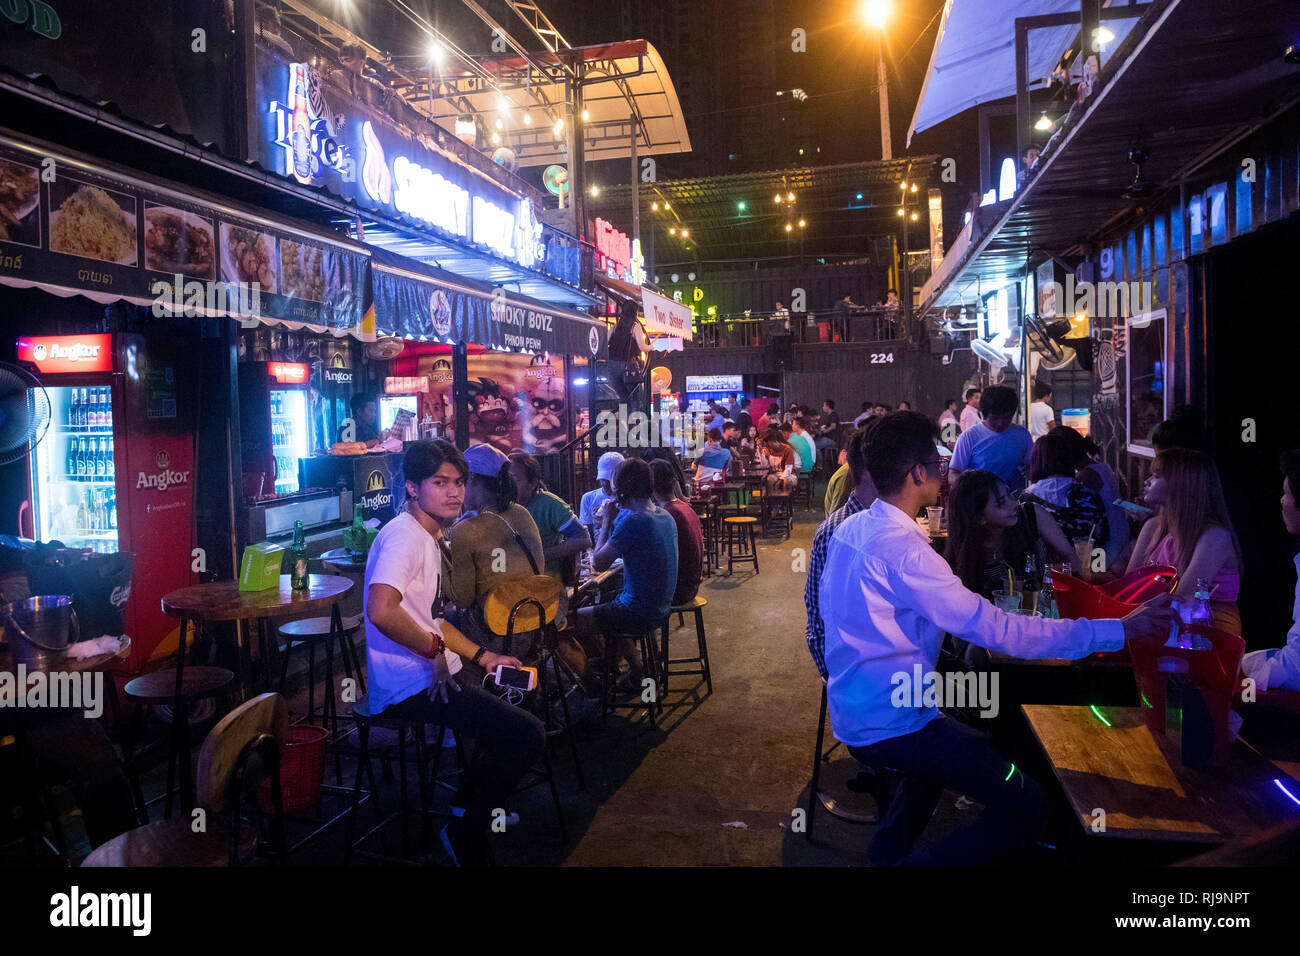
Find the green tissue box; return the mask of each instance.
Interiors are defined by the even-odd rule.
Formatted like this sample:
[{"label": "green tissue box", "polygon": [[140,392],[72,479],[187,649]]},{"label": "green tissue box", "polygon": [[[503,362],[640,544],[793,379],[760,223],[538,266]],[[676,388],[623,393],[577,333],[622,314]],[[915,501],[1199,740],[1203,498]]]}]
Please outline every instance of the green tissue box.
[{"label": "green tissue box", "polygon": [[269,542],[261,542],[247,546],[243,551],[239,584],[239,591],[258,591],[278,587],[281,571],[284,549]]}]

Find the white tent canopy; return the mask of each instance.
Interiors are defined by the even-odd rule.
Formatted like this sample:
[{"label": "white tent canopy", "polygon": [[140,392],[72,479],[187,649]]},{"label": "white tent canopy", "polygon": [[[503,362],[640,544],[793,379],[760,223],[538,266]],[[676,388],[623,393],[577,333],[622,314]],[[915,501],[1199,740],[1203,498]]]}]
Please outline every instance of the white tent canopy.
[{"label": "white tent canopy", "polygon": [[[1015,18],[1048,14],[1080,12],[1079,0],[946,0],[931,59],[908,134],[909,146],[912,136],[977,105],[1015,95]],[[1031,87],[1042,85],[1078,32],[1078,25],[1035,29],[1029,31],[1027,76]],[[1102,52],[1116,50],[1136,20],[1106,20],[1105,26],[1115,37]]]}]

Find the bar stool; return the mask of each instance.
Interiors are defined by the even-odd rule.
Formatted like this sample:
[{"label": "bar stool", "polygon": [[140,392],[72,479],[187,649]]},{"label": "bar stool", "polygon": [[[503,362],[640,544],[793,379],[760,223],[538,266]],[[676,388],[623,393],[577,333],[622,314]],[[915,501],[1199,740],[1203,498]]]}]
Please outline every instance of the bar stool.
[{"label": "bar stool", "polygon": [[[484,618],[490,629],[496,634],[501,614],[506,614],[506,625],[503,636],[503,654],[512,656],[512,646],[522,613],[531,615],[524,621],[523,633],[538,632],[540,623],[540,642],[534,640],[520,658],[526,661],[536,653],[538,660],[538,698],[542,703],[542,718],[546,727],[548,743],[553,742],[554,737],[562,733],[568,738],[580,791],[586,789],[567,699],[557,662],[558,634],[555,625],[555,617],[558,612],[558,603],[545,606],[535,597],[520,597],[510,605],[508,611],[501,601],[502,589],[500,585],[487,596]],[[547,695],[548,691],[546,674],[548,661],[553,667],[563,715],[563,727],[553,727]],[[555,804],[563,826],[563,819],[557,795]]]},{"label": "bar stool", "polygon": [[[540,700],[548,747],[542,749],[542,767],[527,770],[535,779],[517,786],[516,793],[545,783],[549,786],[562,836],[562,845],[568,845],[571,839],[556,785],[549,750],[555,736],[563,732],[568,738],[580,788],[586,790],[566,697],[556,668],[556,682],[560,697],[563,716],[563,727],[553,727],[550,708],[547,700],[546,667],[548,660],[553,662],[558,639],[554,624],[556,605],[545,606],[535,597],[524,597],[514,602],[509,611],[505,636],[504,654],[510,655],[512,641],[520,615],[525,615],[525,629],[542,633],[538,648],[538,684],[534,700]],[[485,619],[492,622],[497,615],[485,611]],[[487,599],[491,602],[497,593],[495,589]],[[531,646],[526,656],[531,656]]]},{"label": "bar stool", "polygon": [[[820,804],[838,818],[849,822],[867,825],[876,824],[885,817],[891,797],[888,777],[898,776],[896,770],[882,765],[865,769],[871,776],[869,789],[876,802],[877,813],[866,817],[845,812],[844,808],[837,808],[835,799],[823,796],[819,789],[822,763],[829,763],[831,756],[842,744],[838,740],[828,749],[823,752],[828,712],[828,698],[826,681],[822,679],[820,710],[807,808],[806,841],[812,842],[812,832],[816,808]],[[854,758],[859,767],[864,766]]]},{"label": "bar stool", "polygon": [[[453,815],[433,810],[430,796],[424,783],[428,766],[426,728],[425,723],[399,716],[381,716],[370,712],[368,697],[362,697],[353,705],[352,714],[358,734],[357,768],[353,787],[344,852],[344,866],[348,865],[353,851],[359,856],[382,862],[409,863],[427,862],[427,857],[423,860],[410,861],[408,818],[411,813],[418,812],[423,820],[426,840],[431,842],[430,820],[434,818],[453,819]],[[369,741],[372,727],[396,731],[400,780],[398,809],[382,816],[370,756]],[[377,833],[383,838],[383,830],[396,818],[400,817],[404,858],[396,858],[380,853],[360,849],[361,845]],[[376,823],[360,837],[355,837],[357,812],[362,792],[361,784],[363,771],[367,777],[374,803]],[[408,732],[414,744],[420,799],[420,809],[410,807],[408,800],[406,743]],[[435,739],[440,748],[445,732],[445,726],[438,725]],[[460,762],[462,767],[467,765],[462,756]],[[457,749],[460,754],[460,742],[457,738]]]},{"label": "bar stool", "polygon": [[[315,715],[316,649],[318,644],[325,644],[325,689],[323,695],[321,721],[330,723],[332,736],[338,738],[338,720],[334,689],[334,643],[331,639],[331,617],[321,616],[290,621],[278,626],[278,633],[285,639],[279,681],[280,693],[284,693],[290,654],[295,644],[308,647],[308,690],[309,706],[305,721],[311,723]],[[366,694],[366,685],[353,637],[361,627],[361,617],[344,616],[341,620],[342,630],[337,640],[346,676],[356,679],[360,695]]]},{"label": "bar stool", "polygon": [[605,633],[605,651],[602,662],[602,727],[608,727],[608,714],[617,709],[646,710],[651,728],[656,728],[656,710],[662,711],[662,696],[656,688],[655,700],[647,704],[639,701],[622,704],[614,704],[615,643],[624,639],[636,641],[641,651],[644,672],[657,678],[661,676],[655,653],[655,633],[663,622],[647,623],[635,631]]},{"label": "bar stool", "polygon": [[763,505],[761,522],[763,535],[768,536],[774,526],[782,529],[784,535],[788,537],[792,531],[793,515],[792,501],[790,494],[770,493],[764,495],[762,499]]},{"label": "bar stool", "polygon": [[797,477],[797,484],[792,496],[792,502],[801,501],[804,505],[805,511],[811,510],[812,506],[815,471],[800,472]]},{"label": "bar stool", "polygon": [[756,529],[759,523],[758,519],[752,516],[729,516],[723,519],[728,570],[726,574],[731,575],[735,564],[752,563],[756,575],[758,571]]},{"label": "bar stool", "polygon": [[188,714],[193,703],[203,699],[227,695],[235,688],[235,674],[231,671],[220,667],[192,664],[183,671],[161,670],[139,676],[126,683],[122,691],[127,699],[136,703],[132,729],[124,741],[124,761],[130,776],[138,814],[143,824],[148,822],[147,805],[143,799],[134,762],[134,743],[138,739],[144,706],[181,703],[172,716],[169,741],[165,817],[170,818],[178,762],[183,774],[187,772],[191,743]]},{"label": "bar stool", "polygon": [[[666,695],[669,688],[669,678],[673,673],[680,676],[693,675],[700,675],[704,677],[709,695],[713,692],[710,666],[703,620],[703,608],[708,605],[707,598],[698,594],[689,601],[671,608],[669,612],[678,614],[679,628],[684,623],[683,614],[692,613],[694,617],[697,640],[697,656],[686,658],[670,658],[670,619],[665,617],[662,627],[660,656],[662,680],[662,695]],[[672,664],[700,664],[700,668],[672,670]]]}]

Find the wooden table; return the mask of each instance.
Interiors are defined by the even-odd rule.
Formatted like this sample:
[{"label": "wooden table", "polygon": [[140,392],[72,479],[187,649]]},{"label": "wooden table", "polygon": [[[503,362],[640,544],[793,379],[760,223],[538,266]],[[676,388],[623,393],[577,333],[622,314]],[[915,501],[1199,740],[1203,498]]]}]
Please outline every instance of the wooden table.
[{"label": "wooden table", "polygon": [[[328,609],[331,619],[331,634],[326,643],[332,673],[332,643],[342,639],[343,627],[338,602],[354,588],[353,580],[343,576],[310,574],[307,590],[292,589],[290,575],[281,574],[278,588],[241,592],[237,580],[209,582],[178,589],[164,595],[161,602],[164,613],[181,620],[176,659],[175,691],[173,698],[173,724],[178,737],[187,737],[187,725],[176,717],[183,714],[183,677],[188,625],[192,623],[197,627],[210,622],[236,622],[240,685],[251,690],[250,642],[244,642],[238,624],[257,621],[261,643],[266,646],[272,621]],[[183,809],[188,812],[192,801],[192,786],[188,740],[178,740]]]},{"label": "wooden table", "polygon": [[[1215,844],[1247,841],[1278,825],[1300,819],[1300,809],[1273,782],[1277,779],[1292,793],[1300,797],[1300,765],[1268,761],[1239,739],[1232,745],[1228,768],[1197,770],[1185,768],[1166,735],[1152,733],[1145,724],[1141,708],[1027,705],[1021,708],[1086,834],[1101,837]],[[1094,829],[1097,808],[1105,811],[1105,829]]]}]

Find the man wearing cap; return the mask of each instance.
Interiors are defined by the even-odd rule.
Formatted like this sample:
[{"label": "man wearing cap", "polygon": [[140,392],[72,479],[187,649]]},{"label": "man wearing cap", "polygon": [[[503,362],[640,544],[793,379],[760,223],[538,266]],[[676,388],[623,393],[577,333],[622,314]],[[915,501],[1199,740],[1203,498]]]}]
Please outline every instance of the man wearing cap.
[{"label": "man wearing cap", "polygon": [[[488,443],[469,446],[464,455],[469,474],[465,489],[465,511],[448,533],[451,568],[446,578],[447,595],[459,610],[453,622],[477,642],[499,647],[493,636],[504,634],[507,621],[491,619],[489,597],[535,577],[542,567],[543,549],[539,531],[528,510],[515,502],[515,488],[509,476],[509,459]],[[555,608],[558,586],[548,577],[544,579],[553,586],[534,592],[520,593],[519,597],[537,597],[546,607]],[[522,621],[517,619],[515,631],[529,630]]]},{"label": "man wearing cap", "polygon": [[597,472],[598,487],[584,494],[580,500],[579,519],[594,540],[599,532],[597,526],[604,503],[614,497],[612,482],[618,467],[624,460],[624,456],[615,450],[603,454],[598,461]]}]

